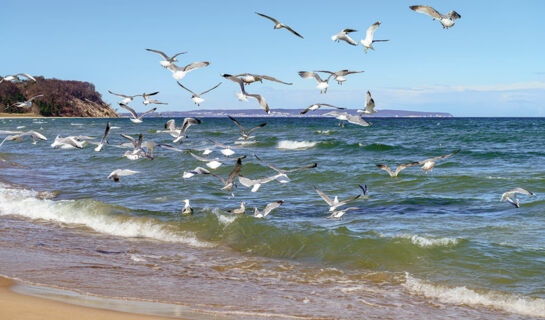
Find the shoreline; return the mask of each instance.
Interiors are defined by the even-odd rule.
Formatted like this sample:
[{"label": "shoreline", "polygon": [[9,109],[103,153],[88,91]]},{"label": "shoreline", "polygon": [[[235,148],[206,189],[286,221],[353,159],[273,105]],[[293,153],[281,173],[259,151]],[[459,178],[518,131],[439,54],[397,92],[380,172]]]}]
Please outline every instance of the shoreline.
[{"label": "shoreline", "polygon": [[[5,319],[20,319],[24,320],[37,319],[66,320],[74,319],[89,320],[160,320],[173,319],[173,317],[152,315],[123,311],[111,306],[127,304],[127,302],[121,300],[101,298],[94,298],[94,303],[85,302],[83,299],[76,304],[67,299],[63,298],[63,294],[81,299],[82,295],[58,289],[54,290],[49,288],[25,284],[2,276],[0,276],[0,318]],[[126,309],[143,311],[146,304],[136,301],[132,301]],[[115,303],[102,307],[100,303],[111,301]],[[135,308],[133,307],[141,303],[141,308]],[[176,319],[182,319],[177,316]]]}]

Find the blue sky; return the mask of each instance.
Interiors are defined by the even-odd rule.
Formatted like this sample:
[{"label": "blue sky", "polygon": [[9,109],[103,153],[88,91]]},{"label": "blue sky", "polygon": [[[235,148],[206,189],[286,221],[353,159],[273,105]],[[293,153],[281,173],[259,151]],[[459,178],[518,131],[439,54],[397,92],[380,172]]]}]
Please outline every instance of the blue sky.
[{"label": "blue sky", "polygon": [[[253,73],[270,75],[294,84],[289,86],[274,83],[252,84],[247,91],[264,95],[272,108],[303,108],[312,103],[323,102],[351,108],[362,107],[367,89],[372,91],[378,109],[396,109],[449,112],[456,116],[545,116],[545,21],[541,16],[545,10],[545,1],[475,1],[345,1],[341,3],[332,1],[51,1],[6,1],[0,12],[0,35],[2,39],[0,74],[23,72],[62,79],[93,82],[105,101],[115,106],[118,99],[106,90],[129,94],[159,91],[158,99],[170,103],[159,108],[163,111],[182,111],[196,108],[187,93],[177,85],[170,72],[159,65],[160,56],[146,51],[145,47],[169,52],[189,51],[179,59],[181,66],[196,61],[211,61],[211,66],[188,73],[181,83],[200,93],[223,80],[220,87],[206,96],[201,108],[259,108],[253,99],[249,103],[238,102],[233,92],[238,89],[235,84],[220,77],[220,73]],[[366,70],[363,74],[353,75],[340,87],[332,80],[327,95],[320,95],[314,80],[300,78],[296,72],[302,70],[345,70]],[[375,34],[375,39],[389,39],[389,42],[375,44],[376,51],[363,54],[363,48],[331,41],[330,37],[345,27],[360,30],[352,36],[357,41],[364,37],[365,30],[376,21],[383,22]],[[438,22],[425,15],[411,11],[408,6],[415,4],[431,5],[443,13],[455,9],[462,17],[451,30],[443,30]],[[273,23],[256,15],[254,11],[265,13],[289,25],[305,37],[300,39],[283,29],[273,31]],[[147,108],[138,101],[131,105],[141,112]]]}]

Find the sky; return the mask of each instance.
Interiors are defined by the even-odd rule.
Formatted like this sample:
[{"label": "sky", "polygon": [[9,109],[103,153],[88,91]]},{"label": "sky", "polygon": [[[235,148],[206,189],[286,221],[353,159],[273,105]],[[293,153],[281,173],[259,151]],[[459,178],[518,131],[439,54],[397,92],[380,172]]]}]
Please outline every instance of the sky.
[{"label": "sky", "polygon": [[[366,91],[371,90],[377,109],[395,109],[438,112],[448,112],[455,116],[545,116],[545,18],[545,1],[476,1],[472,0],[398,1],[235,1],[123,1],[37,1],[5,1],[0,12],[0,75],[24,72],[49,78],[92,82],[105,101],[115,107],[120,99],[109,94],[107,90],[127,94],[159,91],[157,99],[168,103],[157,111],[184,111],[196,109],[239,109],[260,108],[255,100],[239,103],[234,93],[238,88],[236,84],[221,77],[221,73],[251,73],[269,75],[294,84],[290,86],[269,82],[250,85],[247,91],[264,95],[271,108],[305,108],[312,103],[326,103],[351,108],[362,108]],[[178,86],[170,71],[160,66],[160,56],[144,49],[158,49],[169,54],[188,51],[178,59],[181,66],[198,61],[210,61],[210,66],[189,72],[181,82],[193,91],[202,92],[223,81],[221,86],[204,96],[205,101],[198,107],[192,103],[190,94]],[[296,72],[303,70],[342,70],[365,70],[362,74],[350,75],[341,87],[331,80],[327,95],[320,94],[314,79],[301,79]],[[375,34],[375,39],[387,39],[391,41],[375,44],[376,50],[365,54],[362,45],[356,47],[332,41],[330,37],[346,27],[359,30],[351,36],[357,41],[364,38],[366,29],[376,21],[382,22]],[[430,5],[443,14],[455,9],[462,17],[451,29],[444,30],[438,21],[408,8],[413,4]],[[305,38],[301,39],[284,29],[274,30],[272,22],[257,15],[256,11],[276,18],[294,29]],[[139,100],[130,105],[138,111],[148,110]]]}]

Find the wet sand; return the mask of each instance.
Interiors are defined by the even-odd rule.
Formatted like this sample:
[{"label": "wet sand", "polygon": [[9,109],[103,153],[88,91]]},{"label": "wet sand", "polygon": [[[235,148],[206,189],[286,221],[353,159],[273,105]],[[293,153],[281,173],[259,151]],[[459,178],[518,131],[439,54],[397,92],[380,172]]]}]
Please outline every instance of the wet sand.
[{"label": "wet sand", "polygon": [[16,284],[12,280],[0,277],[0,319],[27,320],[39,319],[42,320],[65,320],[75,319],[86,320],[126,320],[132,319],[141,320],[148,320],[173,319],[171,318],[133,314],[74,305],[56,301],[29,296],[10,291],[10,287]]}]

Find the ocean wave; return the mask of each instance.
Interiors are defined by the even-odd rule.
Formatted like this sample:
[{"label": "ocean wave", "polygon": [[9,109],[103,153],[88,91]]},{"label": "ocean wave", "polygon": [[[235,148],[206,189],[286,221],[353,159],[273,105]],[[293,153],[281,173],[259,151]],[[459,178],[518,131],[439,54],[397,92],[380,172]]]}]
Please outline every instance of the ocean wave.
[{"label": "ocean wave", "polygon": [[426,248],[440,246],[450,246],[457,245],[460,240],[456,238],[444,237],[446,238],[432,238],[411,234],[402,234],[395,237],[397,238],[408,239],[414,244],[420,247]]},{"label": "ocean wave", "polygon": [[254,144],[258,141],[254,140],[238,140],[234,142],[234,144],[239,145],[247,145]]},{"label": "ocean wave", "polygon": [[333,130],[317,130],[316,133],[325,135],[329,135],[332,131]]},{"label": "ocean wave", "polygon": [[458,287],[450,287],[432,283],[415,278],[407,273],[405,283],[402,284],[409,292],[438,300],[444,303],[457,304],[463,304],[471,306],[483,306],[527,316],[541,317],[545,317],[545,299],[535,298],[519,295],[490,291],[477,292],[464,286]]},{"label": "ocean wave", "polygon": [[283,140],[278,142],[277,147],[278,149],[297,150],[301,150],[308,149],[314,147],[318,144],[318,142],[308,141],[297,141],[287,140]]},{"label": "ocean wave", "polygon": [[40,193],[32,190],[13,188],[0,183],[0,215],[17,215],[32,219],[38,219],[88,227],[94,231],[111,235],[130,238],[141,237],[176,243],[182,243],[198,247],[209,247],[213,245],[198,240],[193,233],[178,230],[173,226],[153,218],[136,217],[115,212],[116,207],[94,200],[66,200],[56,201],[38,198]]}]

